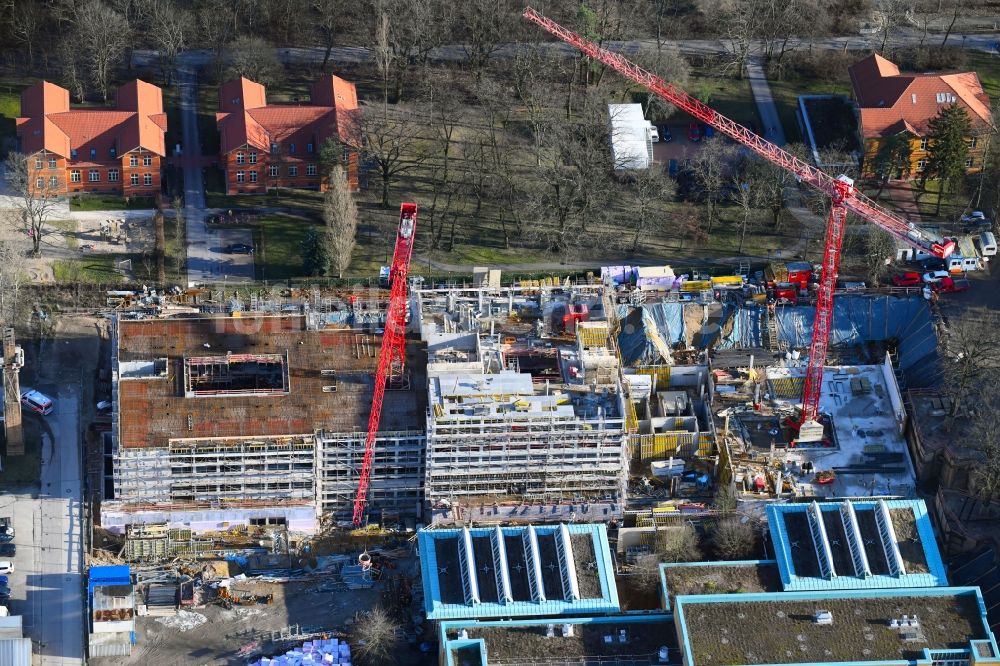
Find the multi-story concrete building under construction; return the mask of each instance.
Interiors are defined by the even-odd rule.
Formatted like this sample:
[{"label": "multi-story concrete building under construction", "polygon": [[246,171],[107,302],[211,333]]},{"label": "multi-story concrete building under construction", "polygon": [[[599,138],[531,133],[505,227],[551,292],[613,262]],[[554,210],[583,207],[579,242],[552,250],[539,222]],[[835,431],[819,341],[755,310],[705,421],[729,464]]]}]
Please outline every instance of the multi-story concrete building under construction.
[{"label": "multi-story concrete building under construction", "polygon": [[[187,526],[196,531],[241,524],[283,524],[299,532],[316,530],[321,515],[337,520],[350,517],[373,392],[373,378],[381,337],[379,332],[355,328],[314,311],[307,316],[200,317],[117,321],[112,328],[113,418],[112,428],[113,494],[102,503],[102,525],[116,531],[134,523],[165,523]],[[411,362],[407,384],[387,390],[372,485],[371,507],[379,519],[418,515],[423,471],[424,435],[420,426],[424,415],[422,361]]]},{"label": "multi-story concrete building under construction", "polygon": [[607,520],[622,513],[628,470],[628,457],[625,439],[625,410],[617,357],[612,348],[603,287],[597,286],[566,288],[548,287],[527,288],[425,289],[417,292],[421,332],[428,349],[428,399],[425,497],[431,522],[486,521]]}]

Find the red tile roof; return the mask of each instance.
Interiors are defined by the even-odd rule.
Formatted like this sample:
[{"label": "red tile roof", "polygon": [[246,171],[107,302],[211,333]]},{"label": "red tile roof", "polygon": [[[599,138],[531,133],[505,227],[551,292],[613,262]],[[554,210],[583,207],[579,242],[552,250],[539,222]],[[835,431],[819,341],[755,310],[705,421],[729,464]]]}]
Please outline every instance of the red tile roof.
[{"label": "red tile roof", "polygon": [[853,65],[849,69],[860,110],[862,133],[866,139],[893,135],[905,129],[916,136],[922,136],[926,133],[929,121],[936,116],[944,105],[955,103],[967,110],[975,130],[980,131],[991,128],[990,103],[975,72],[942,75],[934,74],[902,74],[896,65],[875,53]]},{"label": "red tile roof", "polygon": [[113,160],[110,150],[115,147],[117,157],[141,147],[162,156],[166,155],[164,140],[167,122],[162,106],[162,95],[159,88],[140,80],[136,80],[119,87],[116,109],[69,109],[69,91],[44,81],[25,90],[22,94],[22,117],[17,119],[17,133],[21,140],[21,151],[27,154],[45,150],[68,159],[75,149],[80,159],[89,159],[91,150],[95,150],[98,160]]},{"label": "red tile roof", "polygon": [[221,138],[221,152],[226,153],[246,145],[268,152],[272,143],[278,143],[284,147],[294,142],[300,154],[305,154],[307,144],[312,143],[316,150],[328,137],[335,136],[341,141],[356,144],[356,132],[353,117],[358,108],[357,95],[355,85],[334,75],[316,80],[311,87],[311,103],[307,105],[283,104],[266,104],[265,87],[243,78],[225,83],[220,89],[220,111],[216,116]]}]

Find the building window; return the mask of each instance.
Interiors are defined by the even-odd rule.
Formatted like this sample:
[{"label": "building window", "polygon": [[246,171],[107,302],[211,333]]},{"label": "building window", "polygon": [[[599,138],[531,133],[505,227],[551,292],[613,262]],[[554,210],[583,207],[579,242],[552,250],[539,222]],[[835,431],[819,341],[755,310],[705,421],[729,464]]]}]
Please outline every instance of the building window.
[{"label": "building window", "polygon": [[925,168],[926,164],[926,160],[925,159],[921,159],[917,161],[917,170],[918,172],[922,172]]},{"label": "building window", "polygon": [[306,172],[308,176],[316,176],[317,172],[317,168],[316,165],[309,164],[306,168]]},{"label": "building window", "polygon": [[239,164],[244,164],[245,162],[245,156],[243,152],[239,151],[236,155],[236,163]]},{"label": "building window", "polygon": [[258,178],[258,176],[257,171],[254,170],[249,172],[249,179],[251,183],[256,183]]},{"label": "building window", "polygon": [[78,170],[74,170],[70,172],[70,178],[71,182],[77,183],[81,182],[81,172]]},{"label": "building window", "polygon": [[36,187],[39,191],[43,189],[45,185],[45,181],[44,177],[38,177],[36,180]]},{"label": "building window", "polygon": [[43,167],[43,160],[40,158],[36,158],[35,163],[35,169],[40,171]]},{"label": "building window", "polygon": [[108,174],[108,178],[109,182],[119,182],[119,169],[109,169]]},{"label": "building window", "polygon": [[71,159],[77,159],[78,155],[78,153],[77,149],[71,149]]},{"label": "building window", "polygon": [[138,158],[136,155],[132,155],[131,157],[130,155],[130,166],[133,167],[137,167],[138,165]]},{"label": "building window", "polygon": [[134,173],[130,175],[130,185],[133,186],[138,186],[139,182],[139,175]]},{"label": "building window", "polygon": [[928,146],[928,138],[924,137],[926,138],[921,138],[920,143],[920,150],[927,150]]},{"label": "building window", "polygon": [[53,175],[54,176],[50,176],[49,180],[50,188],[54,188],[58,187],[58,177]]},{"label": "building window", "polygon": [[115,158],[117,154],[117,150],[116,147],[111,147],[109,151],[110,152],[110,156],[111,158]]},{"label": "building window", "polygon": [[57,168],[57,160],[54,158],[50,158],[48,162],[48,168],[53,170]]},{"label": "building window", "polygon": [[152,186],[153,182],[152,175],[147,173],[143,175],[143,179],[145,187],[146,186]]},{"label": "building window", "polygon": [[250,152],[249,155],[249,163],[252,164],[256,164],[257,162],[257,153],[255,152]]},{"label": "building window", "polygon": [[243,171],[237,171],[236,174],[236,182],[239,183],[243,183],[245,180],[245,172]]},{"label": "building window", "polygon": [[311,143],[307,143],[307,152],[309,153],[313,153],[314,151],[314,144],[310,142]]},{"label": "building window", "polygon": [[275,155],[279,153],[279,144],[277,143],[272,143],[271,146],[271,153]]},{"label": "building window", "polygon": [[90,158],[93,160],[97,158],[97,152],[96,148],[91,148],[90,151]]},{"label": "building window", "polygon": [[88,178],[90,182],[100,182],[100,174],[98,170],[93,170],[93,169],[89,171]]},{"label": "building window", "polygon": [[269,168],[269,176],[272,177],[277,177],[279,174],[279,167],[276,165],[270,165]]},{"label": "building window", "polygon": [[143,156],[143,166],[146,167],[151,167],[152,165],[152,156],[148,155],[144,155],[146,156]]},{"label": "building window", "polygon": [[288,175],[291,177],[296,177],[298,174],[298,167],[296,166],[289,166],[288,169]]},{"label": "building window", "polygon": [[936,99],[937,103],[954,103],[956,100],[956,96],[953,94],[945,92],[941,92],[936,94]]},{"label": "building window", "polygon": [[296,144],[294,143],[290,143],[289,146],[289,154],[294,154],[296,151]]},{"label": "building window", "polygon": [[972,157],[968,157],[965,161],[965,166],[966,168],[970,168],[972,167],[974,162]]},{"label": "building window", "polygon": [[976,148],[978,143],[978,137],[974,137],[970,139],[969,146],[968,144],[969,149],[974,149]]}]

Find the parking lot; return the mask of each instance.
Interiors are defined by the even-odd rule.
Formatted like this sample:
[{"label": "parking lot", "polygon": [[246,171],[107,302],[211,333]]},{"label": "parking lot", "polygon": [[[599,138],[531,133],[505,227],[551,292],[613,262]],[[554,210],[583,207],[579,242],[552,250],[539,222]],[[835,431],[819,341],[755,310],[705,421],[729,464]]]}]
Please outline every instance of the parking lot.
[{"label": "parking lot", "polygon": [[188,272],[189,282],[193,284],[227,282],[236,283],[253,281],[255,277],[254,262],[254,253],[238,253],[230,251],[234,246],[241,245],[253,246],[253,235],[251,230],[247,228],[215,229],[203,224],[194,225],[188,224],[188,233],[197,230],[193,237],[188,237]]},{"label": "parking lot", "polygon": [[672,125],[667,125],[673,139],[668,142],[661,141],[653,144],[654,161],[661,163],[666,167],[671,159],[675,159],[681,166],[686,159],[691,159],[701,150],[703,138],[696,142],[690,141],[688,137],[688,126],[684,124]]}]

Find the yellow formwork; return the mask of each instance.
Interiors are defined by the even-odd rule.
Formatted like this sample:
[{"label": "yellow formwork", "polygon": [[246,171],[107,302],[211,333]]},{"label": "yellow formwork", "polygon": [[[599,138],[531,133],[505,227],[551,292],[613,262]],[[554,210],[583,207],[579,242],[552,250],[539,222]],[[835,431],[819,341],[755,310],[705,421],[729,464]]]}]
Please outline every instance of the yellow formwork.
[{"label": "yellow formwork", "polygon": [[714,443],[711,437],[704,433],[693,433],[686,431],[674,431],[663,433],[635,436],[630,438],[633,457],[644,463],[660,460],[673,456],[682,456],[686,455],[707,456],[713,455],[715,450]]},{"label": "yellow formwork", "polygon": [[801,397],[804,386],[804,378],[781,377],[767,380],[771,389],[771,393],[773,397],[788,399],[795,399]]},{"label": "yellow formwork", "polygon": [[589,324],[585,326],[583,325],[577,325],[577,334],[581,343],[585,347],[606,347],[608,342],[609,330],[606,324]]},{"label": "yellow formwork", "polygon": [[636,369],[636,374],[648,375],[653,377],[653,390],[655,391],[669,388],[670,378],[670,366],[665,366],[657,365],[655,366],[643,366]]}]

